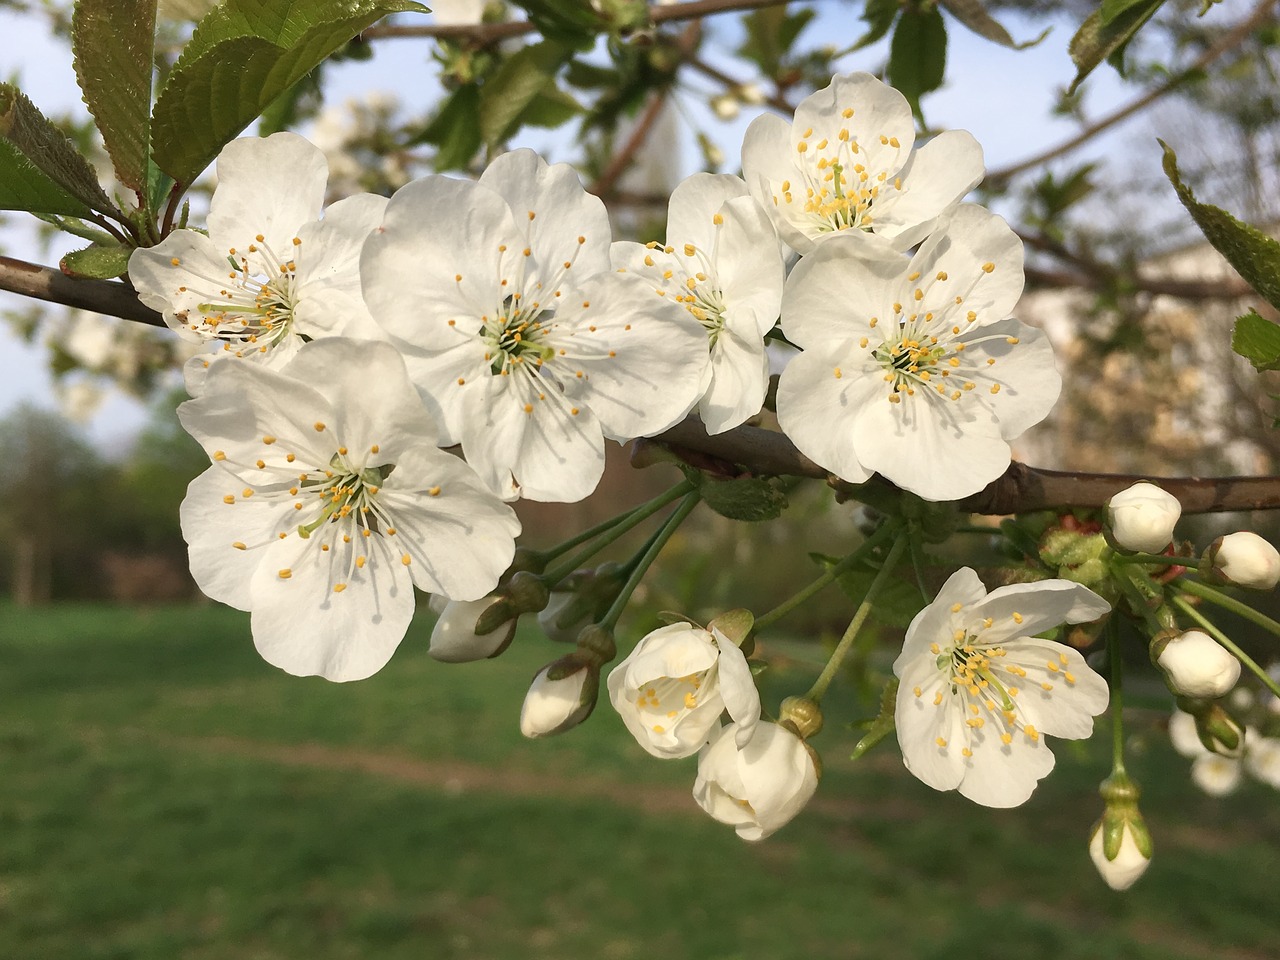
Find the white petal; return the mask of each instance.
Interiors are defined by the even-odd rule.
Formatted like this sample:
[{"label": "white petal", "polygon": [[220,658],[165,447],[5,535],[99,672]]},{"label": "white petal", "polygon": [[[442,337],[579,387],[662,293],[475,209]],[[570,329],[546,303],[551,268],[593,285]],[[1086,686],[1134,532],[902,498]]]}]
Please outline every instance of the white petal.
[{"label": "white petal", "polygon": [[[316,543],[293,536],[268,548],[251,584],[253,610],[251,624],[255,645],[265,660],[296,676],[318,675],[337,682],[367,678],[385,665],[405,634],[414,611],[414,594],[408,571],[386,538],[375,536],[367,540],[368,560],[363,568],[342,569],[333,553],[322,553]],[[343,592],[334,592],[335,585],[346,582]],[[289,570],[288,578],[280,576],[281,570]]]},{"label": "white petal", "polygon": [[785,273],[785,265],[776,241],[774,229],[763,209],[751,197],[742,197],[726,203],[721,212],[722,223],[715,252],[716,282],[730,311],[749,312],[755,320],[758,333],[763,337],[774,325],[779,317]]},{"label": "white petal", "polygon": [[1031,738],[1020,732],[1014,733],[1010,744],[1003,743],[994,725],[990,723],[979,731],[968,728],[971,757],[967,759],[965,775],[957,790],[972,801],[988,807],[1005,808],[1019,805],[1028,799],[1039,781],[1053,769],[1055,759],[1042,737]]},{"label": "white petal", "polygon": [[[858,158],[872,174],[885,171],[891,176],[901,168],[911,153],[915,138],[915,127],[906,98],[899,92],[867,72],[835,76],[829,85],[805,98],[797,107],[792,128],[792,148],[799,143],[807,129],[812,128],[811,143],[825,139],[836,141],[842,128],[848,128],[859,149]],[[845,108],[852,108],[853,114],[848,118],[842,117]],[[897,139],[898,147],[881,141]]]},{"label": "white petal", "polygon": [[549,394],[546,402],[528,400],[535,407],[532,416],[519,409],[513,416],[526,418],[527,422],[512,471],[525,499],[556,502],[576,502],[590,495],[595,489],[603,473],[605,456],[602,429],[592,410],[577,406],[562,397]]},{"label": "white petal", "polygon": [[[965,768],[961,751],[966,743],[967,730],[963,722],[963,700],[960,692],[952,690],[948,675],[936,667],[933,657],[917,657],[902,669],[895,707],[895,727],[905,766],[920,780],[935,789],[944,791],[957,788],[964,776]],[[940,703],[934,703],[940,691],[943,697]],[[918,697],[914,692],[917,686],[921,691]]]},{"label": "white petal", "polygon": [[[1024,283],[1022,242],[1002,218],[975,204],[959,204],[943,219],[911,259],[910,272],[921,274],[920,285],[926,295],[917,308],[922,312],[931,310],[941,316],[965,317],[971,311],[976,315],[975,326],[1006,320],[1021,295]],[[963,297],[963,304],[954,304],[955,296]],[[946,280],[937,280],[939,274],[946,274]]]},{"label": "white petal", "polygon": [[935,655],[930,652],[931,644],[949,642],[953,634],[951,610],[956,603],[964,607],[983,599],[987,590],[972,568],[965,567],[953,572],[938,592],[935,599],[915,616],[907,629],[903,648],[892,668],[900,678],[908,665],[921,658],[927,658],[931,664]]},{"label": "white petal", "polygon": [[954,130],[941,133],[915,152],[898,173],[900,189],[891,179],[884,184],[874,207],[875,232],[892,240],[899,250],[916,244],[929,233],[934,220],[949,207],[960,200],[982,180],[984,173],[983,151],[976,139],[966,131]]},{"label": "white petal", "polygon": [[[669,245],[691,243],[709,252],[714,248],[717,231],[713,219],[725,203],[732,199],[747,196],[746,182],[737,176],[695,173],[679,183],[671,194],[668,210],[667,233]],[[761,214],[767,218],[762,209]]]},{"label": "white petal", "polygon": [[1108,602],[1088,588],[1075,582],[1058,579],[1000,586],[964,611],[965,627],[973,633],[978,633],[983,621],[989,617],[994,624],[980,633],[983,644],[997,644],[1009,638],[1034,636],[1063,623],[1081,623],[1096,620],[1111,610]]},{"label": "white petal", "polygon": [[[965,360],[970,366],[963,375],[977,386],[965,403],[977,403],[998,420],[1000,435],[1009,441],[1046,417],[1056,402],[1061,389],[1061,380],[1049,341],[1043,332],[1011,318],[988,326],[972,328],[956,339],[960,342],[984,340],[967,348]],[[994,384],[1000,384],[996,394],[990,393]],[[988,358],[997,360],[994,364],[987,364]]]},{"label": "white petal", "polygon": [[211,338],[192,329],[192,324],[199,325],[202,321],[199,305],[216,298],[222,283],[226,283],[229,270],[225,252],[221,253],[209,238],[192,230],[175,230],[157,246],[135,250],[129,261],[129,278],[143,303],[162,313],[166,324],[184,338],[193,341],[206,341]]},{"label": "white petal", "polygon": [[327,162],[322,152],[303,137],[289,132],[280,132],[265,138],[244,138],[235,140],[225,146],[217,159],[218,184],[211,200],[207,223],[210,238],[221,254],[223,247],[244,250],[262,234],[265,243],[283,261],[291,256],[293,239],[304,224],[317,219],[323,203],[328,174]]},{"label": "white petal", "polygon": [[739,647],[726,637],[716,633],[719,656],[717,667],[720,695],[724,702],[724,706],[736,728],[735,739],[740,749],[749,741],[757,728],[761,712],[760,698],[749,666]]},{"label": "white petal", "polygon": [[1023,722],[1033,725],[1039,732],[1066,739],[1085,739],[1093,733],[1093,717],[1106,710],[1109,700],[1109,691],[1105,680],[1088,666],[1079,652],[1063,644],[1036,638],[1014,639],[1003,645],[1008,655],[1000,660],[999,667],[1014,665],[1022,668],[1026,675],[1020,679],[1016,701]]},{"label": "white petal", "polygon": [[[854,426],[872,404],[888,405],[878,366],[859,361],[858,348],[850,342],[843,345],[845,352],[806,350],[792,360],[780,377],[777,394],[777,412],[782,430],[805,455],[849,482],[860,483],[868,480],[874,470],[863,463],[860,450],[852,441]],[[835,369],[840,369],[841,377],[835,377]]]},{"label": "white petal", "polygon": [[[895,253],[867,258],[867,247],[856,233],[843,233],[828,240],[796,265],[787,280],[781,305],[782,328],[790,341],[805,349],[825,348],[837,341],[866,336],[878,344],[892,317],[892,306],[900,291],[907,269],[906,261]],[[877,325],[886,324],[878,332],[871,324],[871,318],[877,318]]]},{"label": "white petal", "polygon": [[761,410],[768,386],[768,364],[763,341],[750,334],[750,339],[741,338],[726,326],[711,353],[709,369],[711,384],[698,403],[698,412],[709,434],[714,435],[740,425]]}]

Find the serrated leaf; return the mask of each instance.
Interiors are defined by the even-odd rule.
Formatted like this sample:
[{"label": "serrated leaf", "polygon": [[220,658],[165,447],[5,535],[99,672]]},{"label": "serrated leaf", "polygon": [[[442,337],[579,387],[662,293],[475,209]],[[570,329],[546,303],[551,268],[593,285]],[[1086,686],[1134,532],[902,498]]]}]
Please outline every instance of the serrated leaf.
[{"label": "serrated leaf", "polygon": [[582,104],[569,94],[552,85],[535,96],[518,118],[518,123],[520,127],[531,126],[547,129],[554,129],[570,121],[584,110]]},{"label": "serrated leaf", "polygon": [[888,70],[889,80],[907,99],[916,115],[920,115],[919,97],[940,87],[945,76],[946,46],[946,29],[940,12],[934,7],[927,12],[904,11],[898,21],[891,40]]},{"label": "serrated leaf", "polygon": [[1020,43],[1015,41],[1004,26],[992,17],[980,0],[939,0],[939,4],[971,31],[991,41],[1012,49],[1021,50],[1040,44],[1053,28],[1047,27],[1034,39]]},{"label": "serrated leaf", "polygon": [[1180,199],[1210,243],[1253,288],[1274,307],[1280,310],[1280,243],[1261,231],[1238,220],[1218,207],[1197,202],[1191,189],[1182,183],[1177,167],[1176,154],[1165,142],[1159,141],[1164,151],[1163,166]]},{"label": "serrated leaf", "polygon": [[1280,370],[1280,326],[1262,317],[1253,310],[1236,320],[1233,330],[1232,341],[1232,348],[1234,352],[1248,360],[1259,371]]},{"label": "serrated leaf", "polygon": [[[925,604],[919,590],[910,578],[891,579],[883,585],[876,597],[871,612],[871,618],[884,626],[895,628],[905,628]],[[857,567],[839,576],[837,581],[845,594],[856,603],[861,603],[865,598],[878,571],[867,567]],[[823,567],[828,568],[839,561],[835,558],[822,558]]]},{"label": "serrated leaf", "polygon": [[1068,95],[1072,94],[1083,80],[1104,60],[1119,54],[1136,33],[1162,5],[1165,0],[1137,0],[1105,24],[1101,12],[1096,11],[1088,17],[1070,41],[1068,51],[1077,68],[1077,74],[1068,89]]},{"label": "serrated leaf", "polygon": [[467,168],[482,145],[479,125],[474,121],[479,109],[480,91],[476,84],[467,84],[454,91],[436,116],[419,135],[411,140],[410,144],[429,143],[438,147],[434,163],[436,171]]},{"label": "serrated leaf", "polygon": [[488,80],[481,89],[479,105],[479,125],[482,141],[491,147],[500,144],[515,131],[520,115],[535,98],[553,84],[556,73],[569,58],[571,51],[562,43],[552,40],[546,40],[522,49],[507,60],[493,77]]},{"label": "serrated leaf", "polygon": [[[228,0],[204,19],[171,73],[156,103],[152,122],[156,164],[178,183],[188,184],[209,165],[221,149],[277,98],[359,32],[389,13],[427,8],[408,0],[291,0],[286,6],[274,5],[284,18],[278,21],[265,15],[266,0]],[[282,42],[248,32],[260,28]],[[338,9],[344,15],[330,19],[319,19]]]},{"label": "serrated leaf", "polygon": [[156,8],[156,0],[78,0],[73,11],[71,36],[75,71],[83,98],[95,120],[119,182],[136,191],[145,192],[150,139],[150,119]]},{"label": "serrated leaf", "polygon": [[63,255],[59,268],[67,275],[97,279],[113,279],[126,274],[132,249],[118,245],[95,245]]},{"label": "serrated leaf", "polygon": [[722,479],[707,475],[699,488],[703,501],[714,511],[731,519],[756,522],[774,519],[786,509],[788,502],[785,492],[772,480],[748,477]]},{"label": "serrated leaf", "polygon": [[0,84],[0,193],[0,209],[85,216],[92,210],[117,216],[119,212],[103,191],[91,166],[61,131],[38,110],[24,94],[11,84]]}]

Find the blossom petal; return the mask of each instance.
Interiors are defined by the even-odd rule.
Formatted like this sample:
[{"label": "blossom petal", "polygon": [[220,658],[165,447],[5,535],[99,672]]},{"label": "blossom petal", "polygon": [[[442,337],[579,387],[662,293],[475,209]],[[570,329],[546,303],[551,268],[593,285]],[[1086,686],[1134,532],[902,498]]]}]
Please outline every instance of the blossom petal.
[{"label": "blossom petal", "polygon": [[966,745],[967,729],[963,722],[964,707],[961,693],[951,687],[948,672],[938,669],[930,656],[915,658],[902,669],[895,707],[895,725],[904,763],[913,775],[935,789],[944,791],[957,788],[964,776],[965,766],[961,750]]},{"label": "blossom petal", "polygon": [[[871,173],[887,172],[890,177],[904,165],[914,146],[915,126],[907,100],[900,92],[865,71],[833,76],[829,85],[803,99],[797,107],[792,128],[792,147],[803,139],[805,131],[812,129],[810,140],[838,140],[841,128],[847,128],[858,147],[858,158]],[[854,112],[846,119],[842,113],[849,107]]]},{"label": "blossom petal", "polygon": [[279,256],[279,262],[289,259],[294,238],[303,224],[317,220],[323,203],[328,176],[327,163],[323,152],[303,137],[289,132],[279,132],[264,138],[243,138],[232,141],[224,147],[216,162],[218,184],[213,194],[206,222],[211,240],[221,254],[223,247],[245,250],[260,235],[265,239],[260,242]]},{"label": "blossom petal", "polygon": [[735,739],[739,750],[750,740],[757,728],[761,712],[760,698],[749,665],[739,647],[730,640],[717,632],[715,641],[719,651],[717,670],[720,695],[724,702],[725,709],[736,726]]},{"label": "blossom petal", "polygon": [[192,230],[175,230],[157,246],[135,250],[129,260],[129,278],[143,303],[162,314],[167,325],[185,339],[198,342],[211,339],[193,329],[201,321],[200,304],[217,298],[221,285],[226,283],[229,269],[225,253],[221,253],[209,238]]},{"label": "blossom petal", "polygon": [[[853,439],[853,425],[874,404],[888,405],[877,369],[861,358],[852,342],[846,342],[841,350],[807,350],[792,359],[780,377],[777,394],[777,412],[782,430],[805,455],[849,482],[860,483],[870,478],[873,469],[863,464],[860,451]],[[840,369],[842,376],[834,376],[835,369]]]},{"label": "blossom petal", "polygon": [[867,336],[879,343],[883,328],[878,333],[871,323],[872,317],[888,325],[894,299],[899,295],[906,264],[900,255],[881,251],[868,260],[868,247],[855,233],[843,233],[829,239],[798,263],[787,280],[781,305],[782,328],[791,342],[805,349],[817,348],[837,341]]},{"label": "blossom petal", "polygon": [[[975,634],[979,633],[983,644],[989,645],[1002,643],[1009,638],[1034,636],[1063,623],[1081,623],[1096,620],[1110,611],[1109,603],[1084,585],[1060,579],[1047,580],[1001,586],[964,610],[966,628]],[[993,621],[991,628],[982,629],[982,623],[987,617]]]},{"label": "blossom petal", "polygon": [[1042,733],[1066,739],[1084,739],[1093,733],[1093,717],[1105,711],[1109,702],[1109,691],[1106,681],[1086,664],[1082,655],[1075,649],[1057,642],[1033,637],[1024,637],[1002,644],[1008,655],[1001,660],[1000,667],[1017,666],[1025,671],[1016,704],[1025,721]]},{"label": "blossom petal", "polygon": [[[958,204],[936,227],[911,259],[910,273],[920,273],[924,296],[917,309],[940,314],[973,312],[976,316],[975,325],[994,323],[1007,318],[1021,295],[1024,283],[1022,242],[1002,218],[975,204]],[[955,296],[963,297],[963,304],[955,304]],[[944,281],[936,279],[942,274],[948,278]]]},{"label": "blossom petal", "polygon": [[575,406],[560,395],[549,394],[546,402],[536,403],[532,416],[519,410],[513,416],[527,418],[517,459],[512,468],[522,499],[558,502],[576,502],[590,495],[595,489],[603,473],[605,456],[601,426],[592,410]]},{"label": "blossom petal", "polygon": [[714,435],[740,425],[761,410],[768,386],[768,363],[762,339],[743,339],[726,325],[710,354],[710,386],[698,403],[698,412],[709,434]]},{"label": "blossom petal", "polygon": [[726,203],[721,211],[722,222],[714,251],[716,282],[722,292],[726,305],[726,315],[750,313],[760,336],[767,334],[778,320],[785,277],[785,266],[774,229],[767,215],[752,197],[740,197]]},{"label": "blossom petal", "polygon": [[915,660],[929,655],[930,645],[951,634],[952,610],[957,603],[964,607],[977,602],[988,594],[985,587],[973,569],[965,567],[953,572],[937,593],[934,601],[916,614],[907,629],[903,648],[893,665],[894,673],[900,677],[908,664]]},{"label": "blossom petal", "polygon": [[876,233],[890,239],[898,249],[907,249],[933,231],[936,218],[950,206],[960,200],[982,180],[985,170],[982,147],[968,131],[953,130],[941,133],[913,153],[898,173],[899,188],[891,182],[882,189],[874,208]]},{"label": "blossom petal", "polygon": [[[414,612],[414,597],[409,572],[386,538],[375,536],[367,540],[368,560],[363,567],[345,570],[308,541],[294,536],[268,547],[251,583],[252,610],[251,623],[255,645],[264,659],[287,672],[298,676],[318,675],[334,681],[365,679],[386,664],[405,634]],[[334,586],[346,582],[346,589],[335,593]]]},{"label": "blossom petal", "polygon": [[1021,732],[1013,734],[1011,743],[1005,745],[992,724],[980,729],[969,729],[968,748],[973,756],[966,758],[964,776],[957,790],[964,796],[976,803],[995,808],[1007,808],[1019,805],[1029,798],[1039,781],[1054,768],[1055,758],[1042,737],[1032,738]]},{"label": "blossom petal", "polygon": [[[958,338],[959,342],[975,341],[966,350],[966,362],[972,366],[964,375],[977,385],[973,396],[998,419],[1001,436],[1008,440],[1014,439],[1049,414],[1061,391],[1061,379],[1049,340],[1043,332],[1012,318],[986,326],[972,328]],[[999,387],[996,393],[990,392],[997,383]]]},{"label": "blossom petal", "polygon": [[[672,192],[668,208],[667,231],[668,242],[672,245],[691,243],[709,252],[715,247],[717,232],[714,217],[729,200],[748,196],[747,184],[740,177],[701,172],[693,174],[680,182]],[[768,220],[762,209],[760,214]]]}]

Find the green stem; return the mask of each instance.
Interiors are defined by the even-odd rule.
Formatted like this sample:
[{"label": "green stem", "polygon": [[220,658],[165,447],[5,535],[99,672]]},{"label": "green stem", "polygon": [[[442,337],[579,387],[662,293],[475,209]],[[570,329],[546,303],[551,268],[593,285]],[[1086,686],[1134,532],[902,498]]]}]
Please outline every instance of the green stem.
[{"label": "green stem", "polygon": [[1124,774],[1123,697],[1123,668],[1119,637],[1119,623],[1117,618],[1113,616],[1108,624],[1107,646],[1110,670],[1109,679],[1113,745],[1113,774]]},{"label": "green stem", "polygon": [[694,485],[686,480],[660,495],[628,512],[606,520],[559,544],[543,554],[549,562],[585,542],[600,537],[600,539],[564,562],[555,566],[544,574],[544,581],[550,590],[587,560],[673,501],[693,491]]},{"label": "green stem", "polygon": [[824,668],[805,697],[819,702],[841,666],[857,635],[871,611],[874,600],[893,574],[908,542],[908,535],[901,532],[895,541],[845,632]]},{"label": "green stem", "polygon": [[1184,592],[1203,598],[1248,620],[1277,636],[1280,636],[1280,623],[1256,610],[1243,602],[1199,581],[1180,578],[1175,585]]},{"label": "green stem", "polygon": [[784,601],[755,620],[753,630],[758,631],[769,626],[783,617],[834,582],[842,575],[864,560],[892,534],[895,528],[887,523],[879,528],[861,545],[792,597]]},{"label": "green stem", "polygon": [[701,498],[697,490],[687,493],[685,498],[665,523],[658,534],[652,540],[632,569],[628,578],[609,610],[599,622],[600,626],[607,630],[613,630],[634,591],[651,565],[670,538],[696,506]]},{"label": "green stem", "polygon": [[1124,564],[1148,564],[1179,565],[1193,569],[1199,564],[1199,558],[1186,556],[1172,556],[1143,553],[1126,554],[1115,553],[1111,558],[1113,562]]},{"label": "green stem", "polygon": [[1182,612],[1195,621],[1220,644],[1234,655],[1239,661],[1250,669],[1271,692],[1280,698],[1280,685],[1258,664],[1237,645],[1181,595],[1175,595],[1171,600]]}]

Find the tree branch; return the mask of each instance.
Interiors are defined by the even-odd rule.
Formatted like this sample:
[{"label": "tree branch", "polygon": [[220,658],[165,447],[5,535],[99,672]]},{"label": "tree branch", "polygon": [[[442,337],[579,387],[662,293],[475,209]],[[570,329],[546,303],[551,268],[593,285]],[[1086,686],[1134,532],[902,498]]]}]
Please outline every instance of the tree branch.
[{"label": "tree branch", "polygon": [[1052,148],[1012,165],[988,172],[986,178],[987,184],[1008,179],[1076,149],[1103,131],[1135,114],[1175,89],[1195,74],[1203,70],[1221,56],[1240,44],[1256,29],[1270,19],[1276,0],[1262,0],[1247,18],[1212,45],[1190,66],[1138,98],[1089,125],[1075,136]]},{"label": "tree branch", "polygon": [[[465,25],[443,25],[439,24],[409,25],[388,24],[370,27],[361,36],[363,40],[398,38],[433,38],[469,41],[477,47],[489,46],[500,41],[536,31],[535,25],[527,21]],[[655,7],[650,10],[650,19],[655,26],[667,22],[690,20],[718,14],[780,5],[788,0],[690,0],[677,4]]]},{"label": "tree branch", "polygon": [[[1111,496],[1140,479],[1154,480],[1181,500],[1185,514],[1280,508],[1280,477],[1156,478],[1133,475],[1083,473],[1042,470],[1014,462],[1003,476],[980,493],[961,501],[960,507],[968,512],[998,515],[1054,508],[1103,507]],[[797,476],[828,480],[836,490],[857,497],[861,488],[829,476],[829,472],[802,454],[786,436],[776,431],[744,426],[710,437],[698,417],[691,416],[652,441],[701,467],[721,467],[721,473],[733,473],[736,464],[755,474]],[[54,269],[0,256],[0,290],[157,326],[164,326],[162,316],[141,303],[132,287],[121,282],[69,277]],[[892,491],[891,485],[877,477],[870,482],[879,491]]]},{"label": "tree branch", "polygon": [[0,255],[0,289],[33,298],[157,326],[165,326],[162,316],[144,305],[138,298],[133,287],[127,283],[67,276],[58,270]]}]

